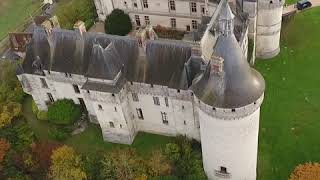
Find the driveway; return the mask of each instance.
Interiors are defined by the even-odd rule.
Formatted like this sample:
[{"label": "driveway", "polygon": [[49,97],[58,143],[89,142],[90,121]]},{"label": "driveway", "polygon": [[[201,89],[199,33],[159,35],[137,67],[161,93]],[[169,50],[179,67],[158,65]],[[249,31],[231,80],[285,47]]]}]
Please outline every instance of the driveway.
[{"label": "driveway", "polygon": [[[293,12],[298,10],[295,8],[295,4],[291,4],[293,5],[290,5],[286,7],[283,8],[283,15],[285,15],[293,13]],[[320,6],[320,0],[308,0],[312,3],[312,7],[315,7]]]}]

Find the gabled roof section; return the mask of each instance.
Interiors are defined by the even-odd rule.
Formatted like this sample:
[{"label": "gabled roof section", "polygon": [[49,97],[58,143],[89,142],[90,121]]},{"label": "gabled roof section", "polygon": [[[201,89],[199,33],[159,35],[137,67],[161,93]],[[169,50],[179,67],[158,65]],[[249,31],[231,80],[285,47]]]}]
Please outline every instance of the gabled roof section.
[{"label": "gabled roof section", "polygon": [[99,44],[97,44],[93,45],[92,54],[92,58],[91,58],[86,76],[92,78],[97,78],[102,79],[113,80],[120,71],[123,66],[121,58],[115,47],[113,42],[112,42],[105,48],[104,48]]}]

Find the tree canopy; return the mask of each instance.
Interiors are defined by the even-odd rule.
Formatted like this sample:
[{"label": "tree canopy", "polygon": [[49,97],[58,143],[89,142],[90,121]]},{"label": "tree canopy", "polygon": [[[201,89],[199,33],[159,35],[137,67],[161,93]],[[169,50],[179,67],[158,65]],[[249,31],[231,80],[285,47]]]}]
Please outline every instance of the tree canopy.
[{"label": "tree canopy", "polygon": [[63,99],[55,102],[51,105],[49,106],[47,115],[49,122],[60,125],[68,125],[73,123],[80,118],[81,114],[81,110],[80,106],[75,104],[73,101],[74,100],[67,99]]},{"label": "tree canopy", "polygon": [[86,173],[84,171],[82,166],[83,166],[81,158],[74,150],[74,149],[65,145],[61,147],[54,150],[51,156],[51,161],[52,165],[50,167],[49,178],[51,178],[55,180],[80,180],[87,179]]},{"label": "tree canopy", "polygon": [[290,176],[289,180],[320,180],[320,163],[314,163],[308,162],[310,163],[301,164],[296,167]]},{"label": "tree canopy", "polygon": [[132,24],[129,15],[124,13],[124,11],[119,9],[114,9],[111,13],[111,14],[106,17],[105,24],[105,29],[107,34],[110,34],[124,36],[128,34],[132,29]]}]

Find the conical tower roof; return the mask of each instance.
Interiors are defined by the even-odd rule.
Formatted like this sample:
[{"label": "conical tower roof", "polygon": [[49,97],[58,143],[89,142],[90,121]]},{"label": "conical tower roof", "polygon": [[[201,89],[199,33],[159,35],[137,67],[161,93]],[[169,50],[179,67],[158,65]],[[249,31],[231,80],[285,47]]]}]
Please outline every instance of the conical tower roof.
[{"label": "conical tower roof", "polygon": [[[235,37],[232,30],[232,34],[219,34],[213,51],[215,56],[221,57],[223,60],[223,69],[222,73],[218,74],[213,70],[211,61],[209,64],[206,71],[193,83],[192,88],[196,96],[203,102],[214,107],[225,108],[238,108],[252,103],[257,100],[264,94],[265,84],[263,77],[257,71],[250,67]],[[227,4],[225,8],[221,11],[224,12],[219,16],[228,16],[223,18],[227,18],[232,17],[229,5]]]}]

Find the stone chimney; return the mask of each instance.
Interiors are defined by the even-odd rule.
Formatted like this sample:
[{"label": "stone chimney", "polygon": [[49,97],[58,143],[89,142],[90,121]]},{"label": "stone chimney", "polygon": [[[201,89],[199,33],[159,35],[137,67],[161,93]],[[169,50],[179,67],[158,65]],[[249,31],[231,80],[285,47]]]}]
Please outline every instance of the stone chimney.
[{"label": "stone chimney", "polygon": [[74,24],[74,27],[73,25],[74,30],[79,31],[82,35],[85,31],[86,33],[86,27],[84,22],[79,20]]}]

